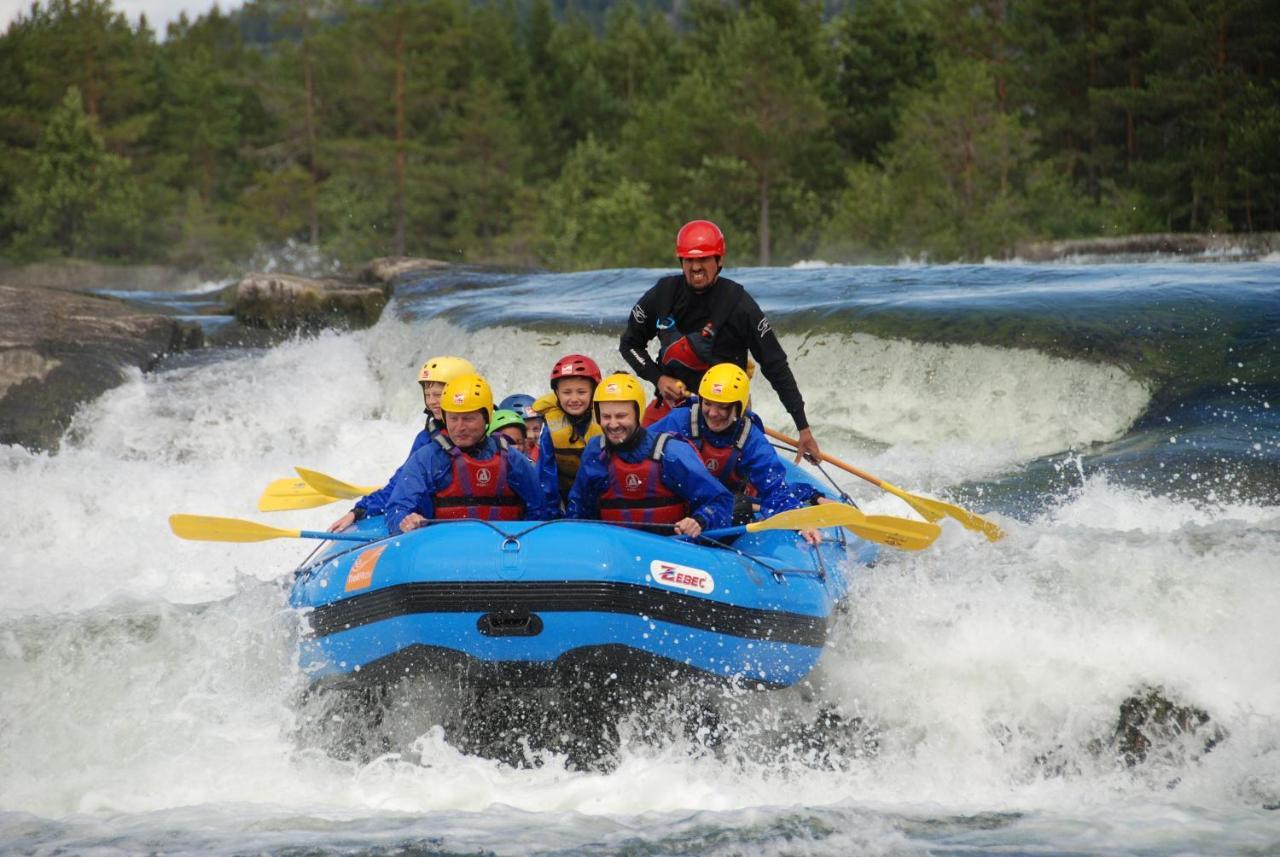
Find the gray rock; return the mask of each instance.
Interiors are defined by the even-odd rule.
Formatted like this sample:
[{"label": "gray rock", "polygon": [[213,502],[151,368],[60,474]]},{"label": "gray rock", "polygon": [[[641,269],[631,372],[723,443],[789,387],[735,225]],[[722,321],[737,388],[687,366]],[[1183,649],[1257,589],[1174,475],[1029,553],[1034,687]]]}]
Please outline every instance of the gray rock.
[{"label": "gray rock", "polygon": [[381,257],[370,261],[361,271],[359,277],[362,282],[390,284],[402,277],[422,270],[436,270],[449,267],[449,263],[434,259],[407,257]]},{"label": "gray rock", "polygon": [[231,293],[232,311],[238,322],[249,326],[279,330],[314,330],[329,327],[362,328],[375,324],[392,293],[390,284],[366,285],[335,279],[315,279],[286,274],[252,273],[242,278]]},{"label": "gray rock", "polygon": [[0,283],[20,287],[45,287],[76,291],[97,290],[174,292],[195,289],[202,281],[197,272],[155,265],[113,265],[72,259],[34,263],[26,265],[11,265],[0,261]]},{"label": "gray rock", "polygon": [[1029,262],[1044,262],[1076,257],[1102,257],[1110,261],[1140,261],[1151,257],[1172,255],[1218,261],[1225,259],[1242,261],[1255,260],[1280,250],[1280,232],[1238,234],[1202,233],[1160,233],[1052,241],[1020,243],[1015,250],[1017,257]]},{"label": "gray rock", "polygon": [[151,370],[165,354],[202,345],[203,337],[197,325],[141,310],[120,300],[47,288],[21,288],[0,284],[0,443],[21,445],[34,449],[55,449],[78,406],[124,381],[127,367]]}]

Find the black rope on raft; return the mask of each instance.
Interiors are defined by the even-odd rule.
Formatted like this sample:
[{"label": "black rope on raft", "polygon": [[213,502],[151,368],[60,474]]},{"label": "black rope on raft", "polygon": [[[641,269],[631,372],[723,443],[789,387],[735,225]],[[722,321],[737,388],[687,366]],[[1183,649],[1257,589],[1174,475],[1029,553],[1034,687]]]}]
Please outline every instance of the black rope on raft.
[{"label": "black rope on raft", "polygon": [[[822,462],[812,462],[811,462],[827,480],[838,495],[841,501],[855,508],[859,508],[857,504],[849,494],[840,487],[822,465]],[[790,446],[770,441],[770,445],[776,449],[788,452],[796,452],[795,448]]]}]

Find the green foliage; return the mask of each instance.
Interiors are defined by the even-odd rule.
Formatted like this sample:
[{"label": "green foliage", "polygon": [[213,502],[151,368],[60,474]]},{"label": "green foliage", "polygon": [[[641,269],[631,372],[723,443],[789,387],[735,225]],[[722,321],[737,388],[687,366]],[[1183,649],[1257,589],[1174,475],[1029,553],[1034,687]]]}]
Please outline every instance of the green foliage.
[{"label": "green foliage", "polygon": [[398,252],[456,260],[575,267],[669,264],[672,232],[684,220],[709,216],[725,228],[734,265],[801,259],[976,259],[1010,254],[1020,240],[1159,229],[1280,230],[1280,4],[1267,0],[1097,0],[1076,4],[1044,0],[858,0],[825,20],[817,0],[687,0],[678,6],[635,0],[570,6],[553,0],[251,0],[237,12],[179,19],[162,41],[107,0],[50,0],[20,15],[0,38],[0,254],[24,258],[69,254],[218,265],[282,241],[304,241],[347,263]]},{"label": "green foliage", "polygon": [[135,253],[142,217],[136,188],[127,180],[127,161],[106,151],[106,147],[92,120],[86,114],[79,90],[72,85],[51,118],[32,156],[29,172],[17,181],[15,191],[16,203],[11,216],[17,229],[12,240],[12,253],[19,258],[35,258],[58,255],[86,257],[129,258]]},{"label": "green foliage", "polygon": [[855,160],[875,161],[880,148],[890,142],[903,97],[914,87],[931,79],[933,74],[932,44],[920,9],[898,0],[866,0],[855,5],[852,13],[836,18],[831,27],[838,68],[832,99],[840,108],[833,117],[833,127],[842,148]]},{"label": "green foliage", "polygon": [[539,231],[544,237],[539,246],[542,256],[557,267],[572,268],[639,266],[656,266],[666,261],[670,243],[667,225],[655,208],[650,188],[645,183],[625,178],[618,180],[618,155],[589,135],[570,155],[560,176],[544,194],[539,219]]}]

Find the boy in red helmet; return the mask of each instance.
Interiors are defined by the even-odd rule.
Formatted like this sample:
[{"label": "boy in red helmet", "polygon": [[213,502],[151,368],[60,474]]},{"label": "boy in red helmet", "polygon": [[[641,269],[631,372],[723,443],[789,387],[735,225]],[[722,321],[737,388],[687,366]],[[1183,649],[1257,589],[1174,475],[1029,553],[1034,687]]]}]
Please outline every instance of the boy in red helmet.
[{"label": "boy in red helmet", "polygon": [[[801,456],[818,461],[821,451],[808,425],[803,400],[785,354],[763,311],[739,283],[721,276],[726,247],[724,236],[714,223],[702,219],[686,223],[677,233],[676,252],[683,273],[660,279],[634,306],[620,342],[620,352],[638,375],[656,386],[660,396],[645,410],[645,425],[652,424],[686,399],[690,390],[697,390],[703,374],[716,363],[733,363],[746,370],[750,352],[800,430],[797,463]],[[647,349],[653,338],[659,339],[659,355],[655,361]]]}]

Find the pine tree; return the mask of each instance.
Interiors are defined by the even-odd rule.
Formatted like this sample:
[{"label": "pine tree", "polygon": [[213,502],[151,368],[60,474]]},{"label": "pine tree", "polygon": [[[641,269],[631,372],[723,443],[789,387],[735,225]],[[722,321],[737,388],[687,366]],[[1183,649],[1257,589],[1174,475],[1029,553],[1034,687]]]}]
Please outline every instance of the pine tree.
[{"label": "pine tree", "polygon": [[94,121],[86,114],[79,90],[73,86],[68,89],[60,107],[54,111],[32,158],[32,170],[16,187],[13,219],[17,227],[13,245],[18,257],[102,255],[115,258],[128,257],[137,251],[135,240],[141,225],[141,213],[136,193],[128,179],[128,162],[108,152]]}]

